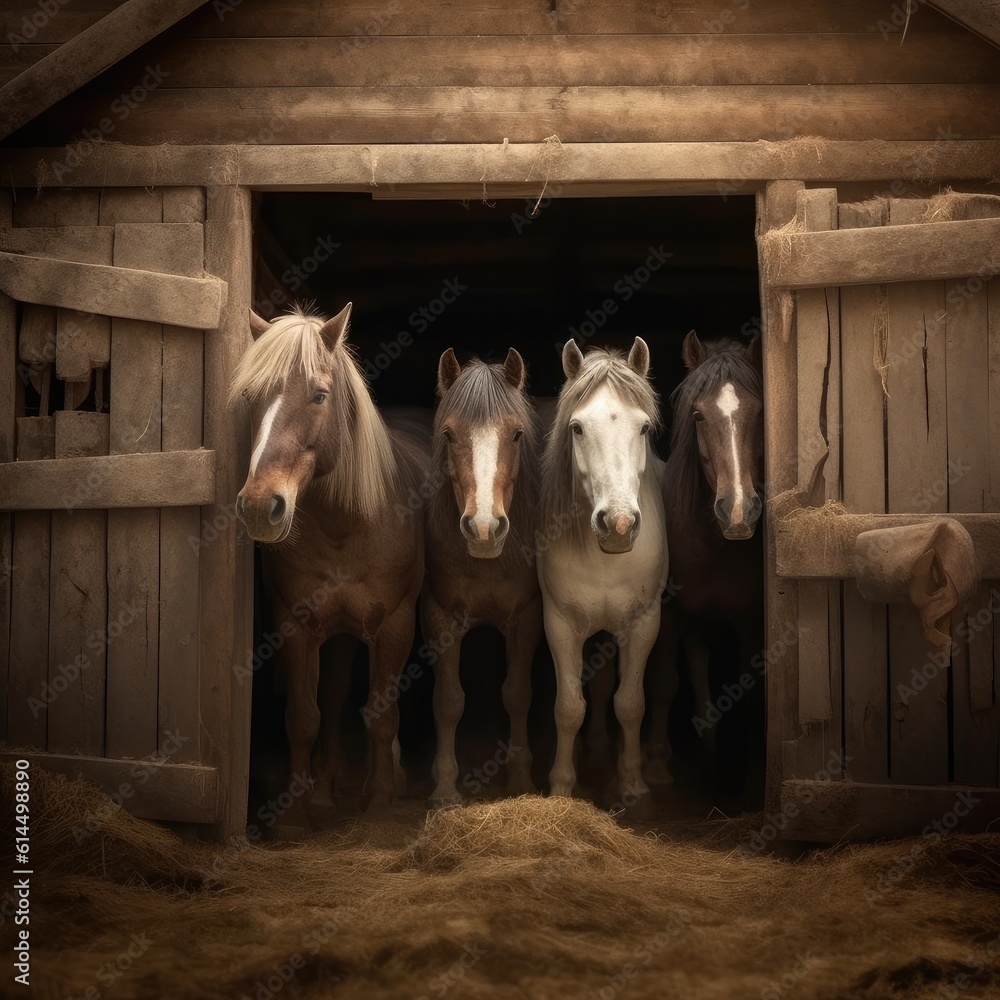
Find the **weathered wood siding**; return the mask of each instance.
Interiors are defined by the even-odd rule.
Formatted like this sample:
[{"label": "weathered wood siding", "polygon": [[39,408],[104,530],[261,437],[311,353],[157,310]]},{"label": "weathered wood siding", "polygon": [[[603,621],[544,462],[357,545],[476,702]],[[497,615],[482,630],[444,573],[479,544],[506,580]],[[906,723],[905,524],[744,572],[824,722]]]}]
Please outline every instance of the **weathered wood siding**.
[{"label": "weathered wood siding", "polygon": [[[203,8],[16,134],[16,144],[61,145],[104,123],[104,137],[120,143],[259,143],[536,142],[555,134],[564,142],[757,140],[813,135],[836,139],[916,139],[992,137],[1000,133],[1000,60],[994,47],[922,4],[913,13],[903,45],[900,11],[882,0],[789,4],[783,0],[596,3],[571,0],[516,0],[512,3],[423,0],[419,3],[255,0],[219,0]],[[0,55],[0,80],[8,79],[115,5],[79,0],[40,25],[30,41]],[[2,36],[18,32],[37,9],[21,1],[0,16]]]}]

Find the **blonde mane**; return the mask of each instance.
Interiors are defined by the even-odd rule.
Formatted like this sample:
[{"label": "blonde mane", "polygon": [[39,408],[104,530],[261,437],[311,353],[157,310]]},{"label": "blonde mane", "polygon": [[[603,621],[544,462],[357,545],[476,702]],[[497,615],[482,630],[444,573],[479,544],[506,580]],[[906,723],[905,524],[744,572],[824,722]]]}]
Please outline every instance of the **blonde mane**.
[{"label": "blonde mane", "polygon": [[332,472],[313,481],[310,488],[320,490],[326,503],[372,522],[398,490],[398,467],[390,433],[372,400],[369,389],[345,337],[330,351],[319,334],[325,319],[298,309],[275,320],[239,361],[229,393],[230,403],[242,400],[255,404],[285,390],[292,375],[301,375],[308,379],[328,374],[334,383],[328,402],[331,408],[326,437],[332,460]]},{"label": "blonde mane", "polygon": [[[565,382],[560,392],[551,428],[547,437],[542,462],[542,508],[546,526],[561,524],[577,507],[577,488],[570,421],[573,413],[598,387],[607,384],[622,401],[643,411],[652,426],[648,441],[661,429],[661,422],[658,396],[646,377],[639,374],[629,365],[621,352],[613,349],[593,349],[585,355],[577,375]],[[579,518],[572,517],[573,532],[579,527]]]}]

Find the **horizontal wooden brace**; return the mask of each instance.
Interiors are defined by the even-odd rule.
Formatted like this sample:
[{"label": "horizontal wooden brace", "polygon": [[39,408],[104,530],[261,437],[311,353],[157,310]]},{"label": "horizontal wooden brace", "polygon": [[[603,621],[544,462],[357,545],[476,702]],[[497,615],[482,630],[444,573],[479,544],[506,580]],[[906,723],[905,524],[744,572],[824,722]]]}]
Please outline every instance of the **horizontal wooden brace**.
[{"label": "horizontal wooden brace", "polygon": [[952,513],[937,515],[905,514],[830,514],[820,509],[808,509],[773,521],[771,527],[775,534],[778,576],[797,579],[854,577],[853,552],[856,536],[865,531],[933,521],[945,517],[956,520],[964,526],[971,536],[984,579],[1000,579],[1000,514],[976,514]]},{"label": "horizontal wooden brace", "polygon": [[65,510],[146,507],[197,506],[215,503],[215,452],[207,449],[56,459],[0,464],[0,510]]},{"label": "horizontal wooden brace", "polygon": [[215,277],[196,278],[141,270],[0,252],[0,290],[18,301],[76,309],[95,314],[142,320],[196,329],[213,329],[217,327],[228,290],[225,282]]},{"label": "horizontal wooden brace", "polygon": [[626,188],[630,185],[685,185],[685,189],[713,195],[751,194],[770,179],[794,179],[806,181],[989,181],[1000,160],[1000,140],[845,140],[819,141],[806,138],[783,141],[712,142],[510,143],[231,145],[131,145],[119,143],[92,144],[76,155],[75,167],[56,178],[53,167],[75,153],[71,147],[42,147],[0,150],[0,169],[8,184],[19,186],[122,187],[238,184],[257,189],[375,190],[396,184],[470,184],[489,194],[491,184],[521,185],[538,193],[546,177],[549,196],[570,196],[554,186],[597,181]]},{"label": "horizontal wooden brace", "polygon": [[1000,272],[1000,219],[980,219],[786,234],[766,233],[760,239],[766,282],[770,287],[796,289],[968,277],[972,275],[991,276]]},{"label": "horizontal wooden brace", "polygon": [[212,823],[216,821],[218,809],[218,770],[214,767],[195,764],[181,764],[160,760],[133,760],[32,752],[21,753],[5,750],[0,753],[0,759],[6,763],[27,758],[32,769],[39,768],[71,778],[82,777],[96,784],[115,797],[128,812],[142,819],[177,822]]},{"label": "horizontal wooden brace", "polygon": [[781,787],[782,839],[834,843],[844,840],[866,840],[959,832],[985,832],[1000,817],[1000,789],[953,785],[933,786],[863,783],[848,781],[784,780]]}]

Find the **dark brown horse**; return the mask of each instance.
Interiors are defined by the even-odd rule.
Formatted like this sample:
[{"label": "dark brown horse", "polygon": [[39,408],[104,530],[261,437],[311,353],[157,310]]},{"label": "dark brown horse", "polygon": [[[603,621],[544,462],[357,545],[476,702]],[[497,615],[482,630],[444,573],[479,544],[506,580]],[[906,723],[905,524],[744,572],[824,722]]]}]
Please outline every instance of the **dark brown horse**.
[{"label": "dark brown horse", "polygon": [[458,801],[455,733],[465,705],[459,670],[461,640],[471,627],[484,622],[496,626],[506,639],[507,673],[502,695],[511,725],[507,789],[516,793],[532,791],[527,725],[531,696],[530,675],[532,658],[542,632],[541,595],[537,578],[534,539],[539,494],[536,417],[525,391],[526,369],[519,353],[511,348],[502,366],[473,360],[462,369],[450,348],[440,358],[437,389],[439,402],[434,424],[434,444],[431,481],[437,488],[428,506],[426,521],[426,582],[421,604],[424,634],[435,653],[434,711],[437,734],[433,804],[440,806]]},{"label": "dark brown horse", "polygon": [[288,694],[286,728],[291,750],[291,771],[307,789],[284,817],[284,826],[307,826],[305,808],[312,793],[312,771],[323,799],[332,794],[334,763],[330,750],[311,759],[321,720],[317,696],[320,645],[330,636],[347,632],[369,646],[370,693],[364,714],[371,738],[371,758],[362,802],[390,803],[394,776],[393,747],[399,722],[394,693],[413,640],[416,603],[424,573],[422,519],[406,502],[426,477],[428,450],[416,424],[390,428],[375,406],[355,358],[346,343],[351,304],[329,321],[297,311],[270,324],[252,314],[251,323],[257,338],[240,363],[231,388],[231,399],[247,399],[252,411],[254,446],[247,480],[237,499],[237,512],[252,537],[267,544],[265,559],[275,623],[283,638],[281,654]]}]

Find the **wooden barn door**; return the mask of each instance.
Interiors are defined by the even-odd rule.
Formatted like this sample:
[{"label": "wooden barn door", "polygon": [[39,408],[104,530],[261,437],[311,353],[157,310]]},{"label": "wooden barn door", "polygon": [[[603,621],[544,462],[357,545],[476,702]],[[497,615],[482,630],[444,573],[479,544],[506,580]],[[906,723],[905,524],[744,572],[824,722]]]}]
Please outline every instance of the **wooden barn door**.
[{"label": "wooden barn door", "polygon": [[249,290],[249,208],[245,193],[195,188],[153,190],[113,189],[22,192],[0,204],[0,359],[5,375],[0,398],[0,697],[0,735],[11,749],[36,751],[38,765],[69,774],[84,774],[118,795],[125,808],[148,819],[211,825],[217,835],[243,830],[250,702],[233,669],[249,652],[249,545],[239,543],[232,507],[239,472],[238,433],[223,401],[232,364],[245,347]]},{"label": "wooden barn door", "polygon": [[[1000,284],[989,279],[1000,272],[1000,197],[948,194],[931,200],[878,198],[857,204],[838,204],[836,189],[807,189],[799,182],[774,182],[759,197],[758,227],[763,303],[766,311],[765,374],[768,571],[768,809],[785,838],[827,841],[919,832],[945,815],[966,829],[983,829],[1000,814],[1000,719],[994,666],[1000,641],[994,621],[1000,598]],[[926,520],[951,514],[970,532],[982,570],[983,584],[952,616],[952,644],[942,649],[928,643],[914,605],[868,603],[859,593],[852,547],[859,532]]]}]

